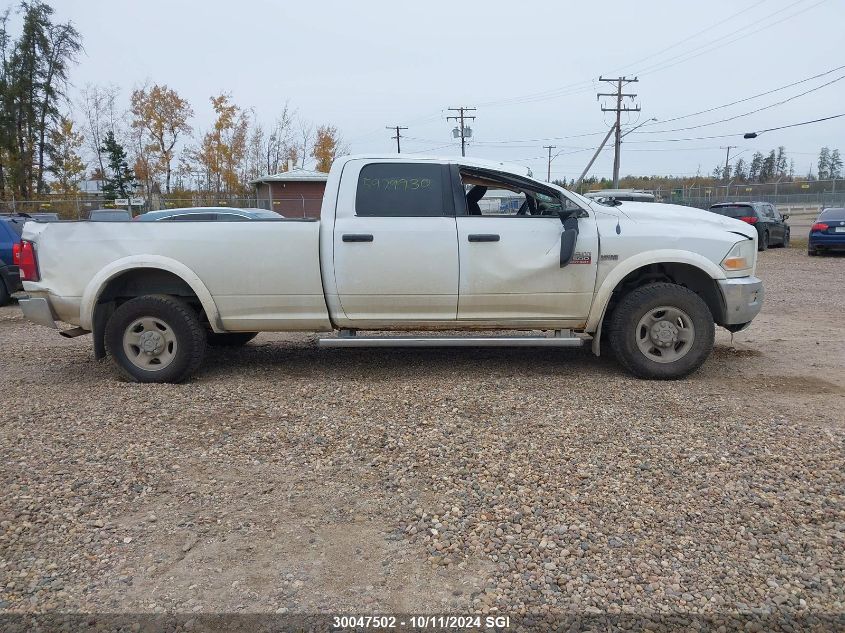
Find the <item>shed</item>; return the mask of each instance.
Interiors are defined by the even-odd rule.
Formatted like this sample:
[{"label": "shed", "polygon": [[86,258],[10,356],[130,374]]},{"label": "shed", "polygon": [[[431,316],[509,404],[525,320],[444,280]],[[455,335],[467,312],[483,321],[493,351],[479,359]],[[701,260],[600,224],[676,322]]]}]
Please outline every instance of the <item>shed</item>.
[{"label": "shed", "polygon": [[256,188],[256,196],[260,207],[275,211],[287,217],[308,217],[319,218],[321,206],[328,174],[323,172],[294,167],[289,164],[289,170],[280,173],[264,176],[256,179],[251,182]]}]

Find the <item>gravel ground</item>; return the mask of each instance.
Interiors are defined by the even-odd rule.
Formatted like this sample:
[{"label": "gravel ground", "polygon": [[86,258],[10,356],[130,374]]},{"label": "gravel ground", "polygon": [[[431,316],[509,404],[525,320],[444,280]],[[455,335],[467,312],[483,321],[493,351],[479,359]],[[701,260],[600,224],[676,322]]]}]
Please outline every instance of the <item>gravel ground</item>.
[{"label": "gravel ground", "polygon": [[17,307],[0,308],[0,395],[0,609],[7,612],[63,611],[313,613],[502,612],[515,616],[553,614],[735,614],[843,617],[845,606],[845,257],[811,258],[795,247],[763,253],[758,272],[768,288],[764,311],[749,329],[733,337],[720,330],[714,355],[696,375],[682,382],[656,383],[631,379],[610,359],[572,350],[321,350],[305,335],[262,335],[244,349],[210,353],[198,377],[187,385],[136,385],[118,381],[109,364],[94,362],[88,337],[68,341],[23,320]]}]

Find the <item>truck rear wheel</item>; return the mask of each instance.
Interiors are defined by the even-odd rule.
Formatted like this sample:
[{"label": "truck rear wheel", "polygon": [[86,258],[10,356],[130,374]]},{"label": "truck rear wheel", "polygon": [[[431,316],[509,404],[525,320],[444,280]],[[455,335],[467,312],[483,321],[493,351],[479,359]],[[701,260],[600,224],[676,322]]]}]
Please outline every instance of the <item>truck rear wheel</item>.
[{"label": "truck rear wheel", "polygon": [[258,332],[233,332],[219,333],[209,332],[207,335],[207,341],[209,346],[218,347],[231,347],[244,345],[252,340],[257,336]]},{"label": "truck rear wheel", "polygon": [[700,367],[712,351],[715,336],[713,317],[705,302],[694,292],[684,287],[670,283],[653,283],[633,290],[621,299],[611,317],[609,336],[612,349],[622,366],[637,377],[652,379],[676,379],[688,375]]},{"label": "truck rear wheel", "polygon": [[175,297],[166,295],[146,295],[129,300],[118,307],[107,322],[105,330],[105,346],[123,376],[134,382],[175,383],[182,382],[191,376],[200,365],[206,348],[206,333],[195,312],[187,303]]}]

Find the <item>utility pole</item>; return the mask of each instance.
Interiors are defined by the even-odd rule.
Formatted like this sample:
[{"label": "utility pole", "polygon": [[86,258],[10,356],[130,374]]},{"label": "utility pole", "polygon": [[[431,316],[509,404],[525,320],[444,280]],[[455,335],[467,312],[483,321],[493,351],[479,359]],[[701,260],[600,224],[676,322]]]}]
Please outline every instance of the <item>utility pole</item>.
[{"label": "utility pole", "polygon": [[551,151],[556,148],[556,146],[549,146],[542,146],[546,149],[548,149],[548,161],[547,178],[547,182],[551,182],[550,175],[551,166],[552,158]]},{"label": "utility pole", "polygon": [[391,137],[392,139],[396,140],[397,153],[401,153],[400,140],[401,136],[400,131],[403,130],[407,130],[408,128],[397,125],[395,126],[386,126],[386,129],[391,130],[395,130],[395,136]]},{"label": "utility pole", "polygon": [[605,78],[600,76],[599,81],[616,84],[616,92],[612,93],[598,93],[596,98],[607,97],[616,97],[616,106],[612,108],[601,107],[602,112],[612,111],[616,113],[615,134],[615,148],[613,178],[613,188],[619,188],[619,182],[620,158],[621,148],[621,112],[640,112],[640,105],[633,108],[621,106],[623,97],[628,97],[633,100],[637,95],[636,93],[622,93],[623,85],[638,82],[638,77],[628,78],[624,76],[615,78]]},{"label": "utility pole", "polygon": [[726,149],[726,154],[725,167],[723,173],[723,178],[727,181],[730,176],[729,168],[730,150],[738,147],[729,145],[725,147],[720,147],[720,149]]},{"label": "utility pole", "polygon": [[476,108],[462,106],[457,108],[448,108],[449,111],[455,111],[460,113],[456,116],[447,116],[447,120],[455,120],[459,125],[459,134],[461,141],[461,146],[462,156],[465,156],[466,137],[467,138],[471,136],[471,130],[465,126],[465,120],[473,120],[477,117],[473,115],[468,115],[464,112],[472,112],[476,111]]}]

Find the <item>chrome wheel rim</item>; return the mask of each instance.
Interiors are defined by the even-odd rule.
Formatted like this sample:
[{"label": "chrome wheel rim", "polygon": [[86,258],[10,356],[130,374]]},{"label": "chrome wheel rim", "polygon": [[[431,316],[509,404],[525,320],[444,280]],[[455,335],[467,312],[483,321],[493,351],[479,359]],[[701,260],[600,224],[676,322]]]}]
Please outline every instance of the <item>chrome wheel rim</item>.
[{"label": "chrome wheel rim", "polygon": [[171,364],[176,356],[177,346],[177,340],[172,328],[164,320],[154,317],[142,317],[132,322],[125,330],[123,338],[123,349],[129,361],[135,366],[146,371],[158,371],[162,370]]},{"label": "chrome wheel rim", "polygon": [[689,352],[695,339],[695,330],[691,318],[683,311],[673,306],[662,306],[649,310],[640,320],[636,329],[636,341],[641,353],[651,360],[660,363],[669,363],[677,361]]}]

